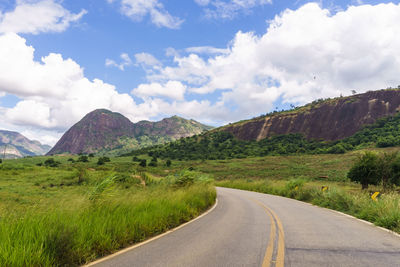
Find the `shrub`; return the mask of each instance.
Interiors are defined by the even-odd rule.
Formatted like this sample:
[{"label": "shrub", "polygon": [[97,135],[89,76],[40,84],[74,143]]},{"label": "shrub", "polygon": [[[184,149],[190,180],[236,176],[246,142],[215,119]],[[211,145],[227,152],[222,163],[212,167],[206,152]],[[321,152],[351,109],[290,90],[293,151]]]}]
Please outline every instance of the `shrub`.
[{"label": "shrub", "polygon": [[147,163],[145,159],[142,159],[139,164],[139,166],[144,167],[146,167]]},{"label": "shrub", "polygon": [[47,159],[44,163],[45,166],[50,167],[58,167],[61,163],[57,161],[56,161],[52,158],[48,158],[50,159]]},{"label": "shrub", "polygon": [[360,183],[362,185],[362,189],[367,189],[369,184],[376,185],[380,182],[381,178],[379,173],[381,164],[379,158],[377,154],[372,152],[365,152],[361,157],[360,155],[355,163],[351,168],[347,175],[350,180],[356,182]]},{"label": "shrub", "polygon": [[91,153],[87,156],[92,157],[94,157],[94,155],[95,154]]},{"label": "shrub", "polygon": [[84,155],[83,155],[79,156],[79,157],[77,161],[80,162],[89,162],[88,156]]},{"label": "shrub", "polygon": [[66,160],[72,163],[74,163],[76,161],[72,158],[68,158],[70,159]]},{"label": "shrub", "polygon": [[0,165],[2,163],[2,159],[0,159]]},{"label": "shrub", "polygon": [[169,167],[170,167],[172,163],[171,164],[171,160],[168,159],[166,162],[166,166]]}]

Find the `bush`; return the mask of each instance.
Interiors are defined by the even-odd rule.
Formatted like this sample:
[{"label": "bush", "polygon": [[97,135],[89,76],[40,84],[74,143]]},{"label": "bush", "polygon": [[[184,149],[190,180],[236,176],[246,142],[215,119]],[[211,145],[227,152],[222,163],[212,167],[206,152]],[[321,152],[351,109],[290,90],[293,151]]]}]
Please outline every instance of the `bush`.
[{"label": "bush", "polygon": [[61,163],[57,161],[56,161],[52,158],[47,159],[44,163],[44,165],[47,167],[58,167]]},{"label": "bush", "polygon": [[133,162],[140,162],[141,160],[136,156],[135,155],[132,159]]},{"label": "bush", "polygon": [[2,159],[0,159],[0,165],[2,163]]},{"label": "bush", "polygon": [[166,166],[169,167],[170,167],[172,163],[171,164],[171,160],[168,159],[166,162]]},{"label": "bush", "polygon": [[376,145],[378,146],[376,147],[381,147],[381,148],[385,147],[389,147],[396,146],[398,142],[397,142],[396,138],[392,136],[387,136],[389,137],[383,137],[379,138]]},{"label": "bush", "polygon": [[79,156],[79,157],[77,161],[80,162],[89,162],[88,156],[84,155],[83,155]]},{"label": "bush", "polygon": [[95,154],[91,153],[87,156],[92,157],[94,157],[94,155]]},{"label": "bush", "polygon": [[72,163],[74,163],[76,161],[72,158],[68,158],[70,159],[66,160]]},{"label": "bush", "polygon": [[381,179],[379,171],[381,165],[380,160],[377,154],[372,152],[365,152],[361,157],[360,155],[358,159],[355,163],[351,168],[347,176],[351,181],[360,183],[362,185],[362,189],[367,189],[369,184],[377,185]]},{"label": "bush", "polygon": [[139,166],[144,167],[146,167],[147,163],[148,162],[144,159],[142,159],[139,164]]}]

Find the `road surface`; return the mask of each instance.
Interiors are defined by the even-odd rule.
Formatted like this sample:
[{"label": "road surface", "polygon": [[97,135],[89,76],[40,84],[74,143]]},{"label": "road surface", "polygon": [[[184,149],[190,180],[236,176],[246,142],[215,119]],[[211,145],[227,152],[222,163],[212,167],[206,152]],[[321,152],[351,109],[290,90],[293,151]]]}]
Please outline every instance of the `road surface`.
[{"label": "road surface", "polygon": [[165,236],[114,257],[109,257],[95,264],[95,266],[233,266],[375,266],[400,266],[400,238],[379,228],[341,214],[294,200],[270,195],[224,188],[217,188],[218,194],[218,204],[215,209],[203,217]]}]

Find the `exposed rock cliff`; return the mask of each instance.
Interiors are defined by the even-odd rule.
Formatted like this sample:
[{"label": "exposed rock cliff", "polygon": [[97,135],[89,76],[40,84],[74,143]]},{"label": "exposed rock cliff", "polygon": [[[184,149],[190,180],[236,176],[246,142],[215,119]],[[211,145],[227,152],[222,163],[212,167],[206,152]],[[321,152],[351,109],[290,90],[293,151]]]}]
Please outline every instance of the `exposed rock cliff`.
[{"label": "exposed rock cliff", "polygon": [[362,128],[363,125],[374,123],[377,119],[394,114],[400,110],[400,90],[396,89],[372,91],[367,93],[315,102],[294,110],[282,112],[232,124],[217,129],[229,132],[239,139],[246,140],[260,140],[273,135],[295,133],[302,133],[307,139],[328,140],[338,140],[352,135]]},{"label": "exposed rock cliff", "polygon": [[84,153],[107,153],[116,154],[126,152],[138,148],[168,142],[183,137],[191,136],[212,128],[192,120],[188,120],[175,116],[164,119],[158,122],[143,121],[136,123],[132,123],[129,119],[118,113],[103,109],[99,109],[88,114],[81,120],[70,128],[47,154],[58,154],[69,153],[73,154]]}]

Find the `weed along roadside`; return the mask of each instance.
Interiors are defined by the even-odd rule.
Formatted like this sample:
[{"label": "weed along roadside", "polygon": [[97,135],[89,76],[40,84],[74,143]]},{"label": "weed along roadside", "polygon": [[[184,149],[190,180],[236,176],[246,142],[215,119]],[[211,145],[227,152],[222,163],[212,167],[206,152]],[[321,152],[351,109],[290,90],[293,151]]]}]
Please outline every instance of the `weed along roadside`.
[{"label": "weed along roadside", "polygon": [[84,264],[166,231],[192,219],[205,211],[215,203],[216,195],[215,189],[209,176],[191,171],[182,171],[163,177],[151,175],[151,168],[144,172],[129,159],[112,158],[97,165],[98,158],[93,158],[86,162],[76,162],[68,161],[68,157],[54,157],[57,166],[37,166],[48,158],[36,158],[4,161],[0,169],[0,266],[76,266]]}]

